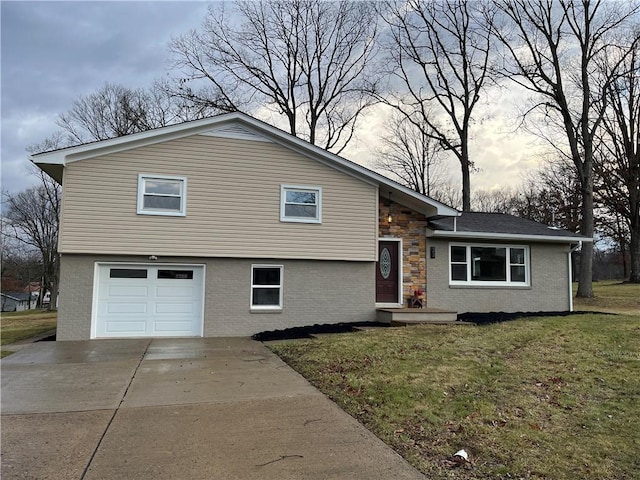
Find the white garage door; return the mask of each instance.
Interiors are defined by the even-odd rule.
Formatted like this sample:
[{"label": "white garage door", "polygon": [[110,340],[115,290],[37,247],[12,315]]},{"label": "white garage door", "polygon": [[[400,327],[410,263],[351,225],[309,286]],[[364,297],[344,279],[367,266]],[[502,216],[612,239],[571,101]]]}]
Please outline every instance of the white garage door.
[{"label": "white garage door", "polygon": [[114,337],[203,336],[203,307],[204,267],[196,265],[147,265],[99,264],[97,270],[97,295],[94,311],[92,338]]}]

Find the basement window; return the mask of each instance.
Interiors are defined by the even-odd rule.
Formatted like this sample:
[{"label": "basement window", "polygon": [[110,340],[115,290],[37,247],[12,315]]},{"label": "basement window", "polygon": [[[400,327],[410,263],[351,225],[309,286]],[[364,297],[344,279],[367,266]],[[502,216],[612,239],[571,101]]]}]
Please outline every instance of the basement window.
[{"label": "basement window", "polygon": [[283,307],[283,265],[252,265],[251,300],[251,310],[281,310]]}]

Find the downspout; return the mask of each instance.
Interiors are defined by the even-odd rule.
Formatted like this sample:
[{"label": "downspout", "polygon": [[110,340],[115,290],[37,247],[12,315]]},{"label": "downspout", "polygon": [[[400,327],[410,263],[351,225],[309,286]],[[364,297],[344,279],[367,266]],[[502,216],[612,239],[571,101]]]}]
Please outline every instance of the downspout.
[{"label": "downspout", "polygon": [[572,264],[571,257],[572,253],[582,246],[582,242],[578,242],[575,246],[571,247],[568,253],[568,279],[569,301],[569,311],[573,313],[573,301],[572,280],[573,273],[572,270]]}]

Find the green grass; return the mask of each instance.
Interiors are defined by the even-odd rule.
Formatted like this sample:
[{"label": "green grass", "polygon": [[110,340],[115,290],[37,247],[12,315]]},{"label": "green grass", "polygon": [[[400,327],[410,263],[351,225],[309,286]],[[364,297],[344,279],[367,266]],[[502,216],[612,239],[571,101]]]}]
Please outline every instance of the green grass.
[{"label": "green grass", "polygon": [[[640,466],[640,315],[608,315],[594,314],[526,319],[480,327],[429,326],[371,330],[364,332],[324,336],[319,339],[270,344],[270,348],[326,394],[430,478],[479,479],[529,478],[534,479],[635,479]],[[455,469],[446,461],[461,447],[469,452],[471,462]],[[627,292],[626,286],[603,286],[599,296],[603,301],[607,292]],[[637,299],[633,294],[627,297],[632,307]]]},{"label": "green grass", "polygon": [[[44,312],[37,310],[30,310],[21,312],[3,313],[0,319],[0,344],[5,345],[29,338],[56,328],[57,316],[57,312]],[[13,352],[3,349],[0,353],[1,358]]]}]

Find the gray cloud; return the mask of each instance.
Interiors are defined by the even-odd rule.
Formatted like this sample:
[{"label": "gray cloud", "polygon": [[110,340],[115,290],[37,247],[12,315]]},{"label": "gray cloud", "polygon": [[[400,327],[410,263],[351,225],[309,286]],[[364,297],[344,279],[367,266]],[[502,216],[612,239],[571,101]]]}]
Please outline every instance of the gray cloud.
[{"label": "gray cloud", "polygon": [[57,115],[69,109],[74,99],[97,89],[107,81],[133,87],[144,87],[166,74],[168,57],[167,46],[171,38],[199,26],[206,12],[207,3],[199,2],[4,2],[0,3],[1,15],[2,91],[2,188],[11,191],[17,191],[25,188],[34,181],[27,174],[29,162],[25,148],[41,141],[54,132]]},{"label": "gray cloud", "polygon": [[[200,25],[209,5],[203,2],[21,2],[1,1],[0,5],[1,19],[2,188],[14,192],[24,189],[35,180],[28,175],[29,162],[25,148],[43,140],[54,132],[57,115],[68,110],[78,96],[93,92],[106,82],[119,83],[133,88],[147,86],[167,73],[169,55],[167,48],[170,39]],[[518,183],[521,169],[535,166],[536,148],[532,148],[531,137],[520,132],[513,134],[515,114],[513,108],[527,98],[524,93],[511,88],[503,91],[493,91],[484,106],[477,112],[478,122],[474,129],[474,159],[481,170],[472,177],[473,188],[491,188]],[[371,167],[377,141],[384,132],[385,109],[374,108],[365,118],[357,132],[358,136],[345,152],[345,156]],[[448,163],[452,175],[457,178],[460,167],[453,160]]]}]

